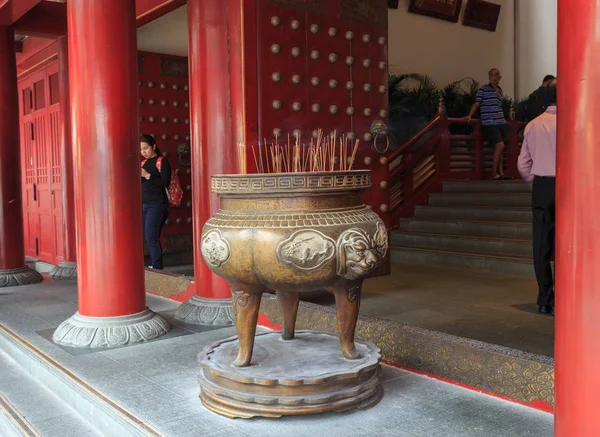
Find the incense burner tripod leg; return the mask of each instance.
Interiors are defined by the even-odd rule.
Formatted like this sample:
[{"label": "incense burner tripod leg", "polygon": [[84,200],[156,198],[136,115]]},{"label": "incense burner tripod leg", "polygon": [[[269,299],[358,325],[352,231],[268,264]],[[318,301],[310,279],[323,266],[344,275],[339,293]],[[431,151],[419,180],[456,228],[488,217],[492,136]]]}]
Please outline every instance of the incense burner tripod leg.
[{"label": "incense burner tripod leg", "polygon": [[352,281],[341,281],[332,286],[329,291],[333,293],[335,298],[340,344],[344,357],[348,359],[356,359],[360,358],[360,354],[356,349],[354,341],[355,330],[359,312],[362,285],[363,279]]},{"label": "incense burner tripod leg", "polygon": [[300,294],[297,292],[282,292],[278,291],[276,292],[283,321],[282,340],[292,340],[294,337],[296,321],[300,298]]},{"label": "incense burner tripod leg", "polygon": [[231,284],[231,288],[233,308],[235,317],[235,323],[239,341],[239,351],[236,359],[234,365],[240,367],[245,367],[249,366],[251,361],[260,306],[261,297],[264,291],[262,287],[235,284]]}]

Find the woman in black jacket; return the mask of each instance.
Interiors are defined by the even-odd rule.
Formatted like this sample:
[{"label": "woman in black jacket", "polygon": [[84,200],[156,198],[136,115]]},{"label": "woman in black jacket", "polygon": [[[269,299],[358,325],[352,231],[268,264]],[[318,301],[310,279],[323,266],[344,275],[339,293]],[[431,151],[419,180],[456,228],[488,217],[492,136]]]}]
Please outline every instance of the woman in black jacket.
[{"label": "woman in black jacket", "polygon": [[[141,154],[144,159],[141,170],[142,197],[143,209],[143,226],[145,238],[150,252],[150,268],[163,270],[162,247],[160,241],[160,235],[168,215],[168,190],[171,180],[171,168],[169,162],[162,157],[153,136],[145,134],[140,137],[141,147]],[[156,165],[160,159],[160,166]]]}]

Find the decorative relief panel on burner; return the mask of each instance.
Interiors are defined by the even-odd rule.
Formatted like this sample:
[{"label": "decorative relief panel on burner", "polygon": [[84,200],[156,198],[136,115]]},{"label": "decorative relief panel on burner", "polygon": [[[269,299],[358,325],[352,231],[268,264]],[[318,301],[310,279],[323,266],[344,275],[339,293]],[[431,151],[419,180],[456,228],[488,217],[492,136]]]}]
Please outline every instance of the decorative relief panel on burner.
[{"label": "decorative relief panel on burner", "polygon": [[228,261],[231,255],[230,243],[224,238],[220,230],[214,228],[203,236],[201,244],[201,252],[206,263],[215,268],[219,268]]},{"label": "decorative relief panel on burner", "polygon": [[297,270],[304,271],[313,271],[319,269],[335,258],[335,241],[318,231],[310,229],[296,231],[288,238],[279,243],[276,250],[276,254],[278,259],[282,264],[287,265]]}]

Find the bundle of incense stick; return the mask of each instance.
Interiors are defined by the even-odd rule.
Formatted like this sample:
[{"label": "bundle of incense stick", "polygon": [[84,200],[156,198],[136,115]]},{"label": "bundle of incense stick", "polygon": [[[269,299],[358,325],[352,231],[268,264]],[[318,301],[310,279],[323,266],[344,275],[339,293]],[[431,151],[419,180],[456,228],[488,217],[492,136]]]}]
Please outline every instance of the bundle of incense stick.
[{"label": "bundle of incense stick", "polygon": [[[335,132],[329,135],[324,135],[320,129],[316,137],[307,144],[302,142],[301,137],[297,136],[293,142],[288,134],[287,142],[280,143],[278,138],[272,143],[268,144],[265,138],[262,143],[250,147],[254,163],[259,173],[325,172],[342,171],[352,170],[360,140],[355,140],[354,144],[344,135],[338,138]],[[239,144],[238,156],[240,172],[246,173],[247,148],[245,144]]]}]

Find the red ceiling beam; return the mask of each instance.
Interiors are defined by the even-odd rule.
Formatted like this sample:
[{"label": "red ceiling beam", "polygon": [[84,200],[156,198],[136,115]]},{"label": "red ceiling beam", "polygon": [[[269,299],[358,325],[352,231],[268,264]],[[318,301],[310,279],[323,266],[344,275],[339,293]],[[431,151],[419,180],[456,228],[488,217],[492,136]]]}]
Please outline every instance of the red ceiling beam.
[{"label": "red ceiling beam", "polygon": [[136,0],[136,18],[137,26],[139,27],[164,15],[186,4],[187,0]]},{"label": "red ceiling beam", "polygon": [[39,37],[53,39],[67,34],[67,18],[66,4],[50,1],[43,1],[37,5],[24,16],[15,22],[13,26],[16,33],[29,36]]},{"label": "red ceiling beam", "polygon": [[43,0],[0,0],[0,25],[11,25],[22,17],[39,4]]},{"label": "red ceiling beam", "polygon": [[[20,76],[24,74],[28,71],[52,59],[56,58],[58,46],[58,42],[54,41],[48,45],[38,50],[32,55],[26,58],[27,59],[17,60],[17,75]],[[42,41],[48,41],[47,39]],[[25,48],[26,52],[28,50]]]},{"label": "red ceiling beam", "polygon": [[[66,9],[65,0],[0,0],[0,24],[4,24],[1,17],[7,16],[6,22],[14,25],[15,31],[23,35],[53,39],[67,34]],[[136,8],[137,26],[139,27],[164,15],[186,4],[187,0],[136,0]],[[23,42],[15,42],[15,51],[23,54]]]}]

